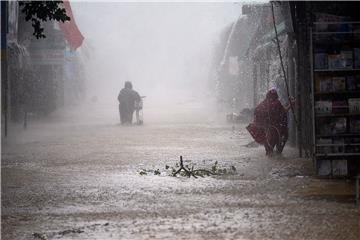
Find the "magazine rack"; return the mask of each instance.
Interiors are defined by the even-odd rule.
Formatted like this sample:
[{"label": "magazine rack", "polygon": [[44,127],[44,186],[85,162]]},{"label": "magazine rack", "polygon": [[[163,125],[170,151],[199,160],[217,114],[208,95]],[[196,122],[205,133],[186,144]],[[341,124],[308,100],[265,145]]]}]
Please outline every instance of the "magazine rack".
[{"label": "magazine rack", "polygon": [[353,165],[355,161],[359,161],[360,155],[360,22],[315,22],[310,31],[311,57],[311,62],[313,117],[313,155],[318,175],[331,177],[346,176],[351,174],[349,166]]}]

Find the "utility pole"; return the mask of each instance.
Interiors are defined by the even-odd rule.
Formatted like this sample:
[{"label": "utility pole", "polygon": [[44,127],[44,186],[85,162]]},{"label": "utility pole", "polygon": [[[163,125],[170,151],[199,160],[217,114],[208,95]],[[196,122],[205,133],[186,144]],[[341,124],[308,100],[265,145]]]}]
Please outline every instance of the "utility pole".
[{"label": "utility pole", "polygon": [[4,127],[4,133],[5,137],[7,136],[8,132],[8,75],[7,52],[7,43],[8,21],[8,16],[7,18],[8,13],[7,8],[8,4],[7,1],[1,1],[1,87],[2,91],[1,93],[2,97],[1,101],[2,101],[1,108],[3,114],[2,119]]}]

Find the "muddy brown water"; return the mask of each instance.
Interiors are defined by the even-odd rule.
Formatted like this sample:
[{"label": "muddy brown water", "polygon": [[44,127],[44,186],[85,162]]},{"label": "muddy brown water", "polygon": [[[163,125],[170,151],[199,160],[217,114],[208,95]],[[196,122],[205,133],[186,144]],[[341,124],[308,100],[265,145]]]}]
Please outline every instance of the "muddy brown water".
[{"label": "muddy brown water", "polygon": [[[267,159],[261,147],[247,148],[250,138],[242,125],[236,125],[235,131],[225,123],[193,121],[169,123],[148,123],[141,127],[123,127],[115,123],[93,124],[60,124],[51,121],[38,125],[34,124],[26,131],[20,131],[17,135],[2,141],[2,239],[105,239],[318,239],[360,239],[360,209],[354,205],[354,185],[353,181],[317,179],[313,175],[311,160],[297,158],[295,151],[288,147],[282,157]],[[236,166],[237,174],[202,178],[170,177],[164,165],[175,165],[180,154],[198,167],[212,166],[216,160],[223,167]],[[141,176],[138,172],[142,169],[160,169],[161,176],[149,175]]]}]

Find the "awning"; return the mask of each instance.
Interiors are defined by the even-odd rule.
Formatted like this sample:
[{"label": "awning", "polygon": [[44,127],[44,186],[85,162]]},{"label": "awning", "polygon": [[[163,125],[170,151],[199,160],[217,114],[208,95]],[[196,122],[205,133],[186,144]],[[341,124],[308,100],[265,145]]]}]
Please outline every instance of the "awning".
[{"label": "awning", "polygon": [[59,24],[60,28],[63,32],[65,37],[69,44],[72,49],[75,50],[79,47],[80,47],[84,39],[84,38],[77,26],[75,20],[70,4],[69,0],[64,0],[63,3],[66,10],[66,14],[70,17],[71,21],[65,21],[64,23],[60,22]]},{"label": "awning", "polygon": [[[276,36],[274,28],[272,28],[272,30],[265,34],[264,35],[262,38],[263,43],[264,42],[268,42],[274,39],[275,39]],[[276,27],[278,35],[283,35],[281,34],[285,33],[286,25],[285,26],[285,21],[282,22],[278,24],[276,24]]]},{"label": "awning", "polygon": [[14,65],[22,67],[27,64],[28,64],[29,58],[29,53],[26,47],[14,41],[10,41],[7,43],[8,57],[9,57],[8,60],[11,66],[12,64]]},{"label": "awning", "polygon": [[[276,36],[274,28],[272,26],[272,30],[271,30],[265,34],[258,40],[253,39],[253,44],[250,44],[249,48],[247,49],[246,56],[250,56],[249,55],[251,51],[255,52],[259,52],[260,49],[264,49],[270,46],[273,42]],[[282,22],[276,25],[277,29],[278,36],[282,36],[282,35],[286,34],[286,28],[285,21],[282,21]],[[255,43],[257,43],[256,47],[255,48]]]}]

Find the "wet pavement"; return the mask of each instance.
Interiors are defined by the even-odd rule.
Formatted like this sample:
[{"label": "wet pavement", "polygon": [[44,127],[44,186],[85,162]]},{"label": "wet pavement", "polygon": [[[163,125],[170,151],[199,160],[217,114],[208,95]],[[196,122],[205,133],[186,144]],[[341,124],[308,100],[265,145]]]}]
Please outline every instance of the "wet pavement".
[{"label": "wet pavement", "polygon": [[[195,115],[185,111],[161,120],[149,115],[144,126],[120,126],[117,122],[117,115],[106,119],[97,114],[89,115],[89,108],[67,115],[66,121],[57,118],[33,122],[26,131],[14,128],[10,137],[2,142],[2,239],[236,239],[360,239],[360,209],[354,205],[354,182],[345,180],[327,180],[314,178],[311,160],[297,158],[296,151],[287,147],[282,157],[266,158],[261,147],[250,148],[245,146],[251,141],[242,124],[233,126],[213,120],[206,113]],[[228,168],[232,166],[236,167],[236,173],[202,178],[172,177],[165,165],[175,166],[180,155],[199,168],[210,168],[216,160],[220,166]],[[139,175],[140,169],[159,170],[161,175]],[[86,122],[75,116],[87,114]]]}]

